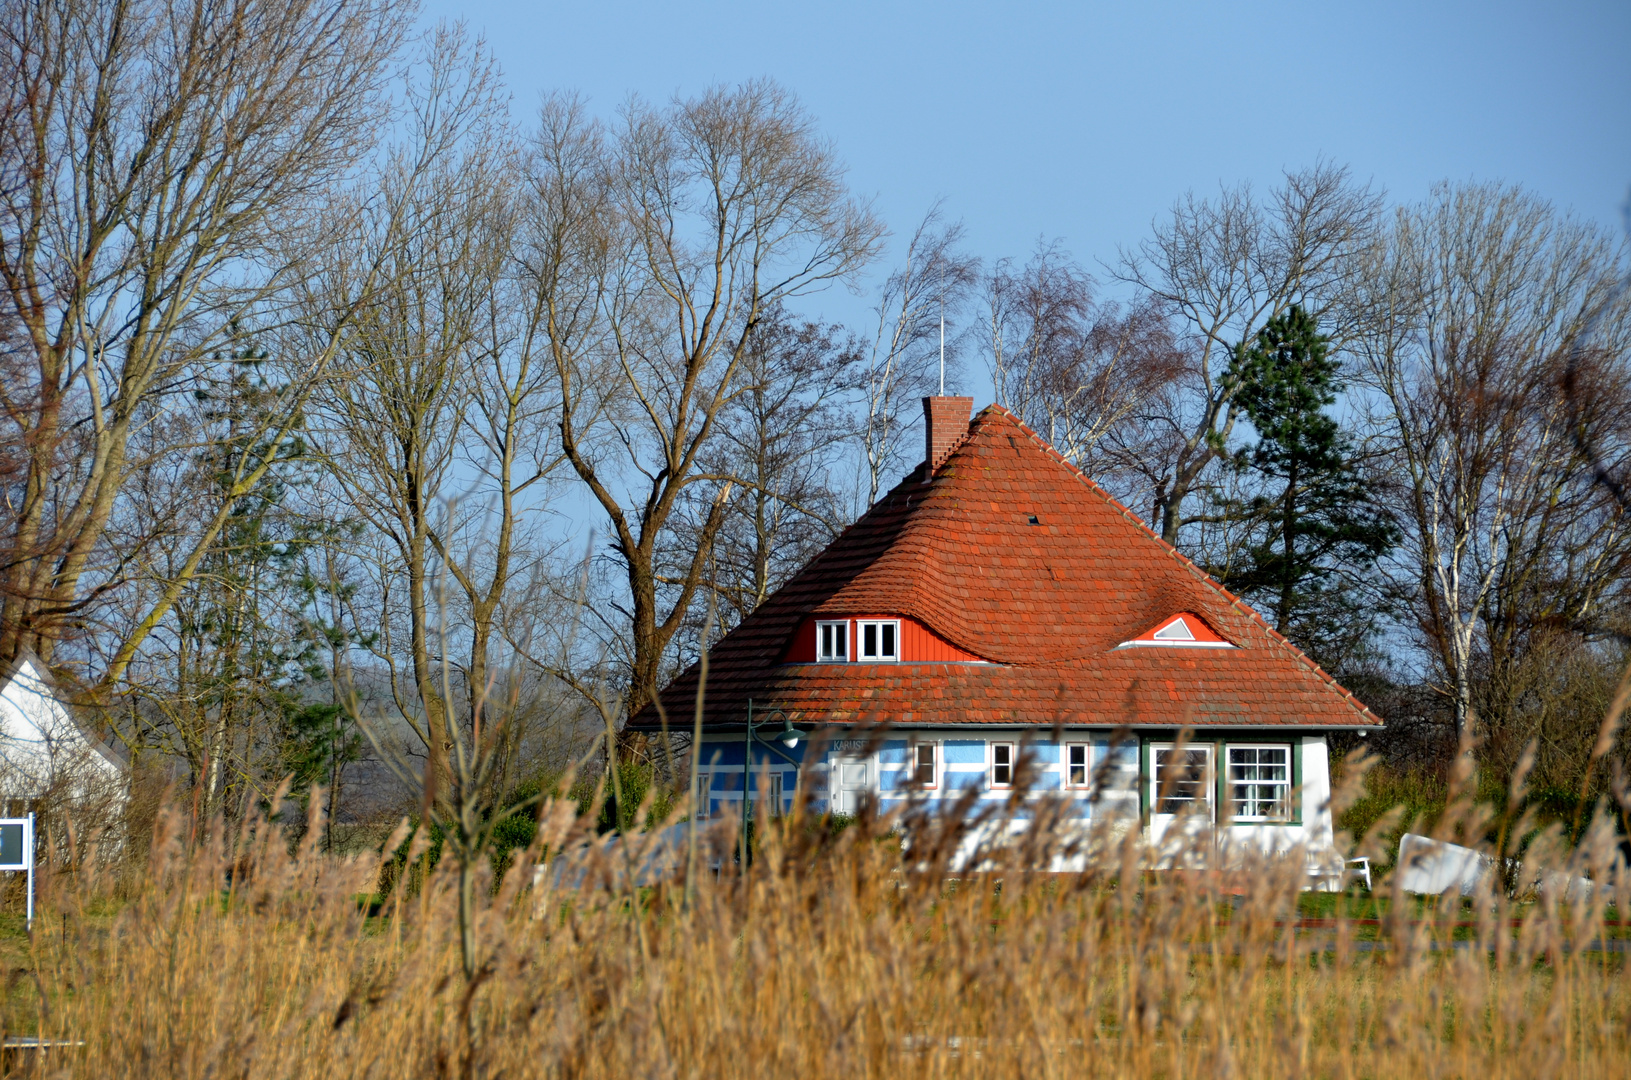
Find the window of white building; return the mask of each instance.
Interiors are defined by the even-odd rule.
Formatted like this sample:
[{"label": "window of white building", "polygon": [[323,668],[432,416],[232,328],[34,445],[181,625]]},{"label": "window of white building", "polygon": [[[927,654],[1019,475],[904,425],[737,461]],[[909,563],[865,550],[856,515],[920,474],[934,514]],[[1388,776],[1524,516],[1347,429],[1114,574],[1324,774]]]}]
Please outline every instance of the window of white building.
[{"label": "window of white building", "polygon": [[699,769],[698,772],[693,804],[695,816],[700,819],[705,819],[711,817],[711,794],[713,775],[710,769]]},{"label": "window of white building", "polygon": [[938,761],[937,744],[932,742],[920,742],[912,745],[910,759],[912,764],[910,780],[913,785],[922,788],[933,788],[937,786]]},{"label": "window of white building", "polygon": [[1014,743],[992,743],[991,747],[992,753],[991,786],[995,788],[1007,788],[1012,785],[1016,760],[1016,748]]},{"label": "window of white building", "polygon": [[1171,745],[1152,747],[1150,803],[1156,814],[1171,814],[1203,812],[1210,816],[1212,804],[1212,746],[1191,744],[1180,749]]},{"label": "window of white building", "polygon": [[1227,780],[1235,819],[1253,821],[1287,820],[1291,817],[1291,748],[1286,745],[1229,745],[1226,749],[1228,766]]},{"label": "window of white building", "polygon": [[1066,786],[1072,788],[1085,788],[1089,786],[1089,744],[1074,743],[1066,745]]}]

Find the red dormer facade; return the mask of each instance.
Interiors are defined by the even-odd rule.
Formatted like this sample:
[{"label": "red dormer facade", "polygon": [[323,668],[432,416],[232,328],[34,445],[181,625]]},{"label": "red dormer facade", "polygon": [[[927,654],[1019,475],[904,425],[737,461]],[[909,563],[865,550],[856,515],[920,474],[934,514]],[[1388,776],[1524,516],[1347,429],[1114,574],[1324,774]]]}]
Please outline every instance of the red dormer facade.
[{"label": "red dormer facade", "polygon": [[[812,615],[803,621],[793,636],[783,660],[785,664],[854,663],[984,663],[982,658],[949,642],[915,619],[888,612],[867,612],[826,617]],[[868,647],[867,635],[870,630],[876,640]]]}]

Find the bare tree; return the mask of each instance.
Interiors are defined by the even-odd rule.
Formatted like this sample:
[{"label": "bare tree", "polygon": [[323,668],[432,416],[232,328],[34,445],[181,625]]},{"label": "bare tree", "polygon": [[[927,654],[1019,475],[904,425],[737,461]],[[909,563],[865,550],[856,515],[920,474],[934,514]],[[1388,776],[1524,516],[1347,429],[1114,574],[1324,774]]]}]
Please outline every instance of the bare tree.
[{"label": "bare tree", "polygon": [[1185,504],[1206,471],[1223,454],[1238,414],[1232,400],[1236,388],[1225,373],[1236,346],[1251,339],[1265,322],[1297,304],[1316,318],[1339,350],[1355,324],[1349,301],[1363,254],[1373,242],[1382,202],[1380,193],[1352,181],[1347,169],[1323,162],[1287,176],[1262,204],[1247,186],[1225,189],[1211,202],[1188,195],[1174,206],[1169,222],[1157,225],[1154,236],[1122,254],[1114,273],[1181,321],[1192,357],[1183,391],[1158,399],[1169,407],[1145,422],[1151,436],[1145,452],[1162,451],[1153,464],[1153,518],[1164,539],[1175,545],[1186,522]]},{"label": "bare tree", "polygon": [[1101,442],[1176,380],[1186,363],[1167,322],[1155,305],[1145,299],[1126,308],[1096,301],[1092,277],[1054,243],[1040,243],[1029,262],[1016,269],[1008,259],[999,263],[982,285],[990,335],[988,358],[999,402],[1041,433],[1068,459],[1097,472],[1097,465],[1115,469],[1120,462],[1092,460]]},{"label": "bare tree", "polygon": [[[779,305],[757,326],[738,374],[744,385],[722,416],[721,435],[710,458],[709,471],[733,477],[736,492],[715,542],[715,568],[709,578],[723,605],[718,628],[727,632],[819,551],[848,523],[848,499],[840,481],[842,452],[853,445],[851,422],[843,407],[860,378],[865,356],[863,347],[836,326],[797,320]],[[694,528],[702,528],[708,508],[697,504],[689,509]]]},{"label": "bare tree", "polygon": [[[495,627],[512,575],[520,495],[535,478],[524,462],[530,422],[544,403],[535,399],[538,379],[508,276],[516,165],[491,57],[460,30],[443,28],[429,44],[424,85],[409,96],[415,131],[410,147],[398,152],[384,183],[402,191],[400,221],[385,259],[389,272],[356,316],[346,349],[317,398],[332,475],[356,511],[390,545],[382,576],[401,579],[407,625],[406,676],[397,676],[398,653],[380,642],[398,712],[428,749],[433,764],[450,748],[448,701],[473,711],[486,694]],[[444,626],[448,610],[459,610],[463,641],[450,640]],[[434,160],[421,168],[414,146],[438,145]],[[434,799],[437,767],[431,767],[425,797]],[[453,665],[450,654],[462,643],[465,662]],[[341,252],[334,261],[340,267],[358,262]],[[444,680],[450,666],[460,675],[451,686]],[[333,286],[343,294],[352,286],[338,277]],[[472,711],[466,726],[480,724]]]},{"label": "bare tree", "polygon": [[[27,375],[0,388],[8,441],[22,448],[28,472],[5,522],[0,657],[31,649],[47,659],[63,634],[85,621],[140,565],[151,538],[107,535],[135,465],[129,457],[133,435],[190,386],[238,327],[266,323],[293,286],[312,272],[309,242],[317,213],[387,119],[385,84],[406,20],[392,0],[303,0],[275,5],[246,0],[195,6],[126,0],[27,0],[7,5],[0,26],[5,42],[0,112],[0,273],[7,321],[21,324]],[[105,687],[117,682],[147,636],[162,622],[227,522],[233,503],[260,482],[272,464],[258,449],[279,443],[298,422],[300,402],[333,351],[326,347],[291,364],[283,400],[265,416],[266,438],[246,440],[221,497],[189,534],[190,546],[168,580],[148,593],[148,606],[118,626],[102,622],[104,668],[90,677]]]},{"label": "bare tree", "polygon": [[[704,582],[715,539],[727,513],[731,478],[703,467],[723,411],[744,388],[738,372],[768,308],[783,299],[855,274],[876,252],[882,230],[869,211],[848,196],[838,162],[794,97],[766,81],[652,107],[636,100],[625,108],[615,131],[589,119],[579,102],[552,98],[543,108],[531,166],[531,209],[524,265],[538,302],[557,387],[561,451],[608,524],[609,541],[625,581],[630,646],[627,709],[637,712],[656,692],[662,659]],[[674,516],[682,500],[700,485],[710,509],[687,557],[673,560]],[[663,590],[661,566],[678,562],[673,588]]]},{"label": "bare tree", "polygon": [[[942,354],[954,366],[957,356],[957,321],[969,292],[977,282],[979,260],[960,251],[964,238],[963,224],[946,220],[940,201],[929,209],[908,242],[903,265],[889,275],[880,291],[876,306],[878,322],[864,386],[862,449],[865,457],[867,496],[858,512],[873,504],[892,477],[911,462],[902,437],[918,412],[920,397],[939,392]],[[948,322],[953,334],[948,345],[946,337]]]},{"label": "bare tree", "polygon": [[1631,374],[1631,307],[1616,287],[1622,269],[1611,239],[1521,190],[1490,185],[1442,186],[1425,205],[1401,211],[1388,245],[1368,268],[1366,290],[1370,330],[1354,341],[1392,415],[1395,473],[1399,477],[1418,624],[1451,701],[1457,736],[1469,735],[1480,666],[1506,664],[1525,628],[1584,627],[1584,620],[1623,584],[1631,563],[1631,534],[1622,508],[1593,483],[1573,433],[1562,379],[1567,358],[1584,348],[1594,352],[1593,375],[1601,406],[1571,419],[1614,441],[1624,441]]}]

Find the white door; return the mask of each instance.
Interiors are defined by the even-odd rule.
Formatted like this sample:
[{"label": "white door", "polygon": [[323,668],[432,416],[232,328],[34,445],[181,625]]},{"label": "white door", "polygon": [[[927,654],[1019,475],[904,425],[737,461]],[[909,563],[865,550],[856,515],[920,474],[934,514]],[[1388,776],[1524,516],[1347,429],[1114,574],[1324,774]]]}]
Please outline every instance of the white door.
[{"label": "white door", "polygon": [[1211,744],[1190,744],[1180,750],[1170,744],[1151,746],[1151,772],[1148,778],[1151,834],[1151,842],[1159,844],[1176,824],[1186,837],[1204,832],[1214,819],[1213,794],[1215,787]]},{"label": "white door", "polygon": [[850,757],[834,756],[830,768],[830,812],[851,815],[858,813],[863,803],[872,794],[875,771],[875,766],[872,757]]}]

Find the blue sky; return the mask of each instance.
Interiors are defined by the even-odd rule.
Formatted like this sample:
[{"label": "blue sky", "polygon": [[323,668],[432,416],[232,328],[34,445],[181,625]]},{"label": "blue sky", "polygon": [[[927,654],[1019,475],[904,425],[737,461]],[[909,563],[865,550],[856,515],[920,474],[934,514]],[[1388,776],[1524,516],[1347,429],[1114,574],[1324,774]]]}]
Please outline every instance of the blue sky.
[{"label": "blue sky", "polygon": [[[430,1],[424,19],[464,18],[496,51],[522,116],[550,89],[576,89],[609,113],[632,91],[654,100],[765,75],[798,93],[850,167],[851,180],[899,234],[938,196],[968,225],[971,249],[987,259],[1028,253],[1038,236],[1056,237],[1089,265],[1148,234],[1151,220],[1183,192],[1246,180],[1262,185],[1323,155],[1384,187],[1398,202],[1421,198],[1438,179],[1498,180],[1523,184],[1578,214],[1619,230],[1631,175],[1631,0],[1603,3],[1128,4],[650,3],[543,5],[502,0]],[[854,320],[858,302],[839,295],[816,299],[812,306]]]}]

